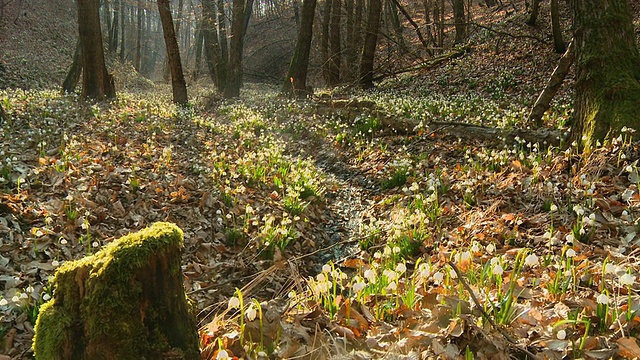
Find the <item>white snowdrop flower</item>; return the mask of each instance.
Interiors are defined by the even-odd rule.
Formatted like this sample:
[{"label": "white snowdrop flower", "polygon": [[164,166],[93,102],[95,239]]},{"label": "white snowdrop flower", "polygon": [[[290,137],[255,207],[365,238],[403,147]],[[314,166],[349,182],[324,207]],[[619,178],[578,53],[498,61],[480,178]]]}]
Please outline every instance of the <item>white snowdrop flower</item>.
[{"label": "white snowdrop flower", "polygon": [[371,269],[367,269],[364,273],[363,275],[365,279],[372,283],[376,281],[376,275],[375,270]]},{"label": "white snowdrop flower", "polygon": [[430,270],[427,264],[424,263],[420,265],[418,274],[423,279],[428,277],[430,273]]},{"label": "white snowdrop flower", "polygon": [[322,267],[322,271],[323,273],[327,273],[331,272],[331,266],[327,264],[324,264]]},{"label": "white snowdrop flower", "polygon": [[21,293],[20,296],[21,299],[27,299],[29,296],[26,292],[25,293]]},{"label": "white snowdrop flower", "polygon": [[392,250],[391,247],[387,246],[385,246],[385,248],[383,250],[384,255],[388,255],[387,256],[392,254]]},{"label": "white snowdrop flower", "polygon": [[353,289],[356,293],[360,293],[361,291],[365,289],[366,286],[364,282],[360,281],[359,281],[355,283],[354,283],[352,287]]},{"label": "white snowdrop flower", "polygon": [[576,253],[574,249],[570,248],[565,252],[565,256],[568,258],[572,258],[576,256]]},{"label": "white snowdrop flower", "polygon": [[635,276],[628,273],[626,273],[620,277],[619,280],[621,286],[630,286],[634,284],[635,280]]},{"label": "white snowdrop flower", "polygon": [[48,293],[45,293],[42,298],[43,298],[44,301],[48,301],[52,298],[51,297]]},{"label": "white snowdrop flower", "polygon": [[497,257],[492,257],[490,261],[490,263],[492,267],[499,263],[500,259]]},{"label": "white snowdrop flower", "polygon": [[92,247],[94,248],[98,248],[100,246],[98,242],[97,241],[93,241],[95,242],[92,242]]},{"label": "white snowdrop flower", "polygon": [[611,263],[607,263],[604,268],[605,274],[611,274],[616,272],[616,267],[615,265]]},{"label": "white snowdrop flower", "polygon": [[231,297],[228,302],[228,308],[233,309],[237,308],[240,306],[240,302],[238,298],[236,297]]},{"label": "white snowdrop flower", "polygon": [[609,298],[606,294],[603,293],[598,296],[597,295],[596,302],[599,304],[606,305],[610,303],[610,299]]},{"label": "white snowdrop flower", "polygon": [[559,330],[556,335],[557,339],[562,340],[564,340],[566,337],[566,331],[564,330]]},{"label": "white snowdrop flower", "polygon": [[480,246],[478,242],[474,242],[471,248],[471,251],[475,253],[481,252],[480,251]]},{"label": "white snowdrop flower", "polygon": [[65,245],[69,242],[67,240],[63,238],[63,239],[60,240],[60,243],[61,245]]},{"label": "white snowdrop flower", "polygon": [[219,209],[217,210],[216,211],[216,215],[221,215],[222,213],[223,212]]},{"label": "white snowdrop flower", "polygon": [[579,205],[577,204],[573,206],[573,211],[579,216],[583,216],[585,212],[584,208],[583,208]]},{"label": "white snowdrop flower", "polygon": [[573,243],[575,239],[574,235],[570,233],[565,236],[566,241],[570,244],[574,244]]},{"label": "white snowdrop flower", "polygon": [[58,267],[60,264],[60,262],[56,260],[53,260],[51,264],[54,267]]},{"label": "white snowdrop flower", "polygon": [[442,282],[444,279],[444,274],[442,272],[438,271],[439,272],[434,273],[433,277],[435,282],[438,284]]},{"label": "white snowdrop flower", "polygon": [[257,312],[253,305],[250,305],[245,312],[245,313],[247,320],[252,321],[256,318],[257,314]]},{"label": "white snowdrop flower", "polygon": [[530,254],[525,258],[525,265],[532,267],[537,265],[539,260],[538,256],[534,253]]},{"label": "white snowdrop flower", "polygon": [[465,251],[460,254],[459,259],[460,262],[465,262],[470,260],[471,258],[471,253],[469,251]]},{"label": "white snowdrop flower", "polygon": [[327,280],[327,278],[325,274],[323,273],[321,273],[316,276],[316,280],[319,282],[326,282]]},{"label": "white snowdrop flower", "polygon": [[625,171],[630,173],[633,172],[633,167],[631,165],[627,165],[625,168]]},{"label": "white snowdrop flower", "polygon": [[219,217],[217,219],[218,224],[222,224],[223,223],[223,219]]},{"label": "white snowdrop flower", "polygon": [[1,300],[0,298],[0,306],[6,306],[8,305],[8,301],[6,299],[2,298]]},{"label": "white snowdrop flower", "polygon": [[452,279],[456,279],[458,277],[457,274],[453,268],[452,267],[449,271],[449,275]]},{"label": "white snowdrop flower", "polygon": [[504,270],[500,264],[495,264],[492,269],[492,273],[495,275],[501,276],[504,272]]},{"label": "white snowdrop flower", "polygon": [[387,269],[383,271],[383,273],[387,278],[390,282],[392,282],[396,280],[400,276],[395,271],[388,269]]},{"label": "white snowdrop flower", "polygon": [[496,248],[494,244],[492,243],[491,243],[487,245],[485,249],[486,249],[487,253],[492,254],[495,252]]},{"label": "white snowdrop flower", "polygon": [[217,353],[216,358],[216,360],[230,360],[231,358],[226,350],[221,350]]},{"label": "white snowdrop flower", "polygon": [[409,189],[413,192],[415,192],[419,190],[419,184],[418,186],[417,182],[413,182],[410,188]]},{"label": "white snowdrop flower", "polygon": [[16,303],[20,301],[20,297],[17,295],[16,295],[12,297],[12,302]]},{"label": "white snowdrop flower", "polygon": [[393,253],[398,254],[401,252],[401,248],[397,246],[396,246],[394,247],[393,248]]},{"label": "white snowdrop flower", "polygon": [[233,218],[232,217],[232,216],[229,212],[227,215],[226,213],[226,218],[229,219]]},{"label": "white snowdrop flower", "polygon": [[397,284],[394,280],[394,282],[389,283],[386,288],[387,291],[392,292],[396,291],[397,289]]}]

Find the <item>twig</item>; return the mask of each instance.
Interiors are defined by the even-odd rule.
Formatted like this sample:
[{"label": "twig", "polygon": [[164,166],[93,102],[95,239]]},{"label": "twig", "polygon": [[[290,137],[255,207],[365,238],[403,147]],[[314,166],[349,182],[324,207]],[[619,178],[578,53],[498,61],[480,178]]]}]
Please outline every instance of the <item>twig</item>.
[{"label": "twig", "polygon": [[448,261],[448,265],[453,269],[457,276],[459,281],[468,292],[470,296],[474,303],[481,313],[484,318],[489,322],[491,326],[499,332],[508,342],[518,350],[523,352],[532,359],[539,359],[539,357],[531,352],[525,348],[520,346],[503,328],[498,326],[493,320],[491,316],[486,312],[475,295],[474,291],[473,291],[464,278],[464,276],[461,272],[453,262],[454,261]]}]

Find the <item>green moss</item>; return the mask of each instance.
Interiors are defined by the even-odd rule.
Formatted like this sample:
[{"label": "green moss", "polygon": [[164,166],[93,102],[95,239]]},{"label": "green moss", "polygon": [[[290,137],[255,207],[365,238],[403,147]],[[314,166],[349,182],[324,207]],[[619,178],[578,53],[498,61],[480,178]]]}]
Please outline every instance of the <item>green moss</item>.
[{"label": "green moss", "polygon": [[[72,333],[76,339],[71,340],[86,344],[86,349],[74,349],[73,358],[139,359],[147,353],[149,358],[161,358],[161,354],[172,347],[189,344],[185,351],[192,359],[198,352],[195,322],[179,318],[189,316],[186,306],[186,296],[182,287],[180,272],[180,251],[183,245],[183,233],[176,225],[168,223],[155,223],[150,227],[116,240],[94,255],[75,261],[63,264],[58,270],[54,278],[54,300],[48,304],[40,328],[48,330],[37,331],[34,340],[34,351],[37,359],[60,359],[60,343],[67,344],[65,336],[54,335]],[[55,318],[63,315],[73,322],[60,322],[67,325],[55,325]],[[53,335],[49,335],[49,326],[64,326],[55,328]],[[195,340],[188,340],[192,334]]]},{"label": "green moss", "polygon": [[[41,335],[34,338],[33,349],[38,359],[55,359],[59,358],[60,349],[63,349],[65,342],[69,340],[66,337],[72,325],[73,319],[63,309],[54,307],[54,299],[41,306],[38,318],[35,325],[35,332]],[[46,331],[38,331],[41,329],[46,329]]]}]

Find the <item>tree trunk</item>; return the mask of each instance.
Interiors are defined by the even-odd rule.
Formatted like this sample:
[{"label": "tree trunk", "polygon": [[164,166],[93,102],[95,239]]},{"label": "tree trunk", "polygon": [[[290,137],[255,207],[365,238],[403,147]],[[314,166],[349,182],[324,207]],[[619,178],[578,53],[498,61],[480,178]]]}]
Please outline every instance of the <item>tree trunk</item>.
[{"label": "tree trunk", "polygon": [[143,12],[142,5],[142,0],[137,0],[137,23],[136,46],[136,53],[135,57],[134,64],[135,69],[139,72],[141,71],[141,59],[142,37],[142,20],[143,20],[142,16]]},{"label": "tree trunk", "polygon": [[575,48],[573,40],[564,54],[559,61],[546,86],[540,94],[535,103],[529,116],[529,121],[534,123],[538,126],[542,126],[542,118],[545,112],[549,107],[551,101],[557,92],[565,78],[574,60],[575,54],[574,48]]},{"label": "tree trunk", "polygon": [[531,8],[531,12],[527,21],[526,20],[526,24],[531,26],[535,26],[537,21],[537,17],[539,12],[539,0],[532,0]]},{"label": "tree trunk", "polygon": [[455,27],[455,41],[454,39],[455,44],[461,44],[466,38],[466,26],[465,9],[464,0],[453,0],[453,7]]},{"label": "tree trunk", "polygon": [[407,53],[408,51],[407,45],[406,45],[403,33],[403,27],[400,21],[398,13],[398,8],[396,2],[392,1],[388,1],[387,4],[388,17],[393,29],[393,30],[399,50],[400,54],[403,55]]},{"label": "tree trunk", "polygon": [[109,47],[109,53],[113,56],[117,53],[118,41],[118,37],[119,23],[118,19],[119,19],[120,8],[121,4],[120,5],[121,0],[115,0],[113,10],[113,21],[112,26],[109,37],[110,38]]},{"label": "tree trunk", "polygon": [[112,77],[108,74],[105,62],[99,14],[99,0],[77,0],[78,14],[79,34],[82,50],[83,84],[82,98],[92,98],[98,100],[115,97],[115,89]]},{"label": "tree trunk", "polygon": [[344,76],[345,80],[350,81],[354,79],[357,73],[357,72],[353,70],[357,70],[357,55],[358,53],[355,46],[355,39],[354,8],[354,0],[345,0],[346,25],[345,32],[346,30],[345,41],[345,67]]},{"label": "tree trunk", "polygon": [[193,80],[196,82],[200,74],[200,69],[202,61],[203,41],[204,43],[203,30],[203,19],[197,23],[196,35],[195,50],[195,61],[193,73]]},{"label": "tree trunk", "polygon": [[331,13],[331,7],[334,0],[324,0],[325,2],[323,10],[322,32],[321,43],[320,47],[321,47],[323,77],[328,84],[330,77],[329,70],[329,60],[330,62],[329,54],[329,36]]},{"label": "tree trunk", "polygon": [[242,66],[244,22],[244,0],[233,0],[233,8],[232,12],[233,16],[231,30],[231,37],[228,67],[228,78],[224,90],[223,95],[226,99],[231,98],[239,97],[242,79]]},{"label": "tree trunk", "polygon": [[369,12],[367,22],[367,26],[361,60],[360,69],[360,86],[365,89],[373,87],[373,72],[375,52],[377,45],[377,40],[380,22],[382,7],[382,0],[370,0],[369,5]]},{"label": "tree trunk", "polygon": [[62,93],[73,93],[79,81],[80,77],[82,73],[82,49],[80,40],[78,40],[76,44],[76,48],[74,52],[73,62],[62,85]]},{"label": "tree trunk", "polygon": [[171,11],[169,6],[170,0],[157,0],[157,3],[162,25],[168,60],[171,74],[173,94],[173,102],[182,105],[186,104],[188,100],[186,85],[175,31],[172,18]]},{"label": "tree trunk", "polygon": [[215,18],[216,15],[213,6],[213,0],[203,0],[202,3],[203,18],[202,23],[202,30],[204,41],[204,46],[205,56],[211,80],[216,86],[220,93],[224,88],[224,82],[221,82],[221,76],[220,72],[224,69],[220,64],[221,60],[220,47],[218,41],[218,36],[216,31]]},{"label": "tree trunk", "polygon": [[301,25],[293,57],[290,64],[286,79],[284,81],[282,89],[283,93],[293,92],[297,96],[306,94],[306,80],[313,33],[313,23],[315,12],[316,0],[303,0],[302,11]]},{"label": "tree trunk", "polygon": [[219,64],[218,79],[221,85],[220,92],[223,92],[224,86],[226,86],[228,75],[229,49],[229,42],[227,34],[227,24],[225,10],[225,4],[224,0],[218,0],[217,7],[217,16],[218,40],[220,52],[219,57]]},{"label": "tree trunk", "polygon": [[640,105],[640,57],[634,31],[630,7],[627,0],[582,0],[574,2],[574,39],[576,47],[576,83],[574,111],[574,117],[571,129],[570,138],[580,144],[583,149],[588,151],[599,142],[610,140],[618,135],[623,127],[640,129],[640,119],[638,112]]},{"label": "tree trunk", "polygon": [[554,48],[556,53],[564,53],[566,50],[566,46],[562,34],[562,30],[560,24],[560,18],[558,6],[558,0],[551,0],[550,10],[551,14],[551,21],[552,31],[554,42]]},{"label": "tree trunk", "polygon": [[341,7],[342,0],[332,0],[329,40],[329,57],[328,72],[329,76],[328,83],[329,86],[335,86],[339,84],[341,80],[340,74],[341,60],[342,56],[341,51]]},{"label": "tree trunk", "polygon": [[0,121],[3,122],[7,120],[8,118],[8,117],[5,112],[2,106],[2,104],[0,104]]},{"label": "tree trunk", "polygon": [[122,0],[120,6],[121,31],[120,34],[120,50],[119,55],[120,61],[124,62],[125,60],[125,53],[126,49],[125,42],[126,37],[125,36],[125,19],[126,11],[125,4]]},{"label": "tree trunk", "polygon": [[193,360],[200,359],[196,321],[189,309],[184,288],[181,267],[181,251],[183,247],[183,232],[176,226],[169,223],[156,223],[142,231],[125,236],[111,243],[95,254],[76,261],[67,262],[57,270],[53,282],[54,298],[42,305],[36,324],[33,347],[36,359],[176,359]]}]

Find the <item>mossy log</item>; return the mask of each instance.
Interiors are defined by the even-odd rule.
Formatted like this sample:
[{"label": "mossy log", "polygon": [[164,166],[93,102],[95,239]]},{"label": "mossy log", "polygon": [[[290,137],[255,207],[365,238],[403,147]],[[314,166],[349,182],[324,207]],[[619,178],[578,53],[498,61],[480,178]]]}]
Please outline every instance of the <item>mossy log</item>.
[{"label": "mossy log", "polygon": [[200,359],[195,318],[188,308],[180,263],[183,233],[177,226],[169,223],[155,223],[150,227],[116,240],[97,253],[79,260],[65,263],[57,271],[53,280],[54,298],[42,306],[36,323],[33,347],[36,359],[103,359],[107,360],[150,359]]}]

